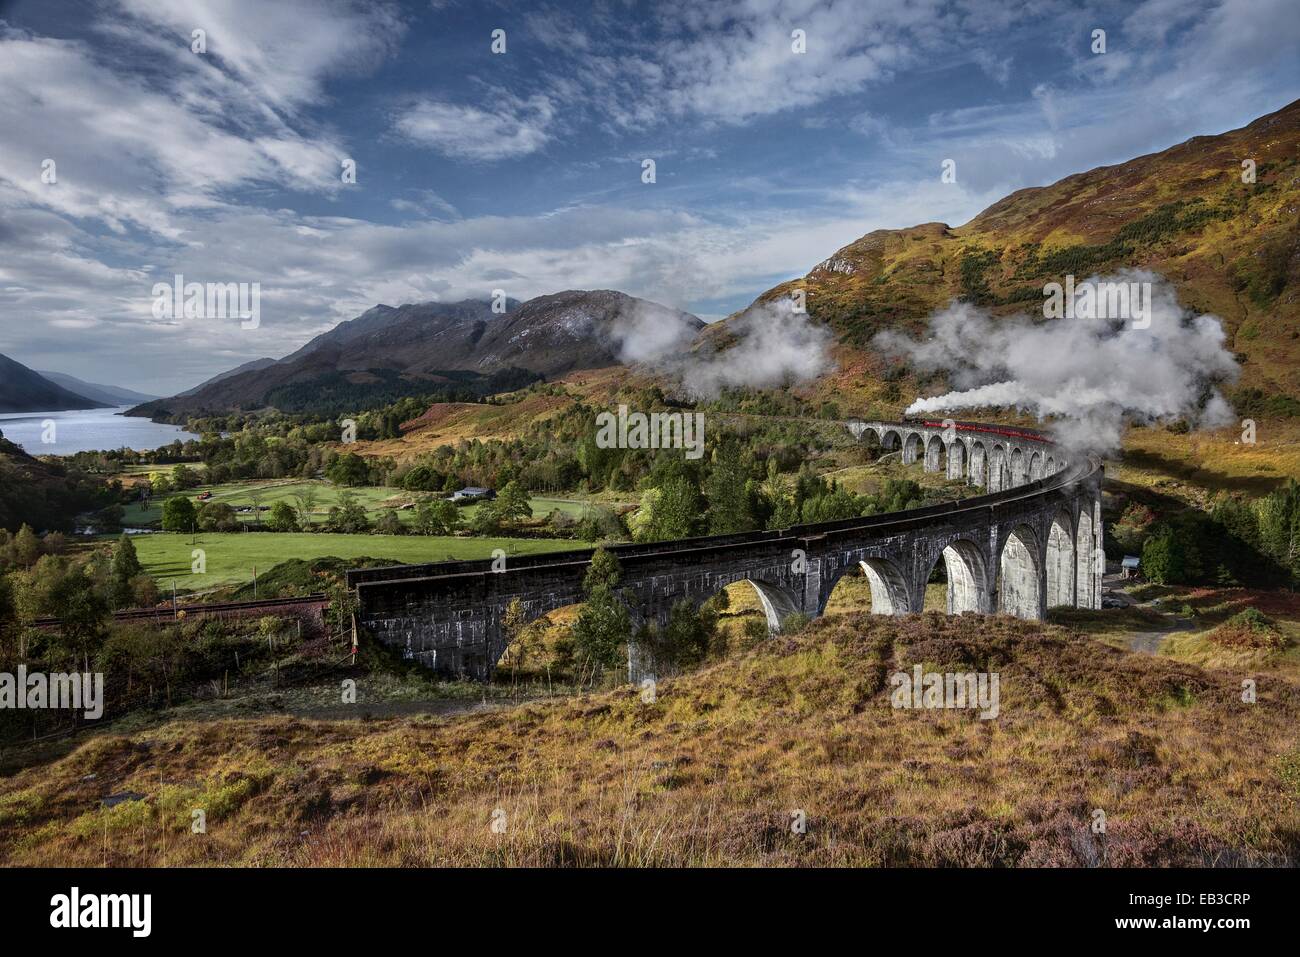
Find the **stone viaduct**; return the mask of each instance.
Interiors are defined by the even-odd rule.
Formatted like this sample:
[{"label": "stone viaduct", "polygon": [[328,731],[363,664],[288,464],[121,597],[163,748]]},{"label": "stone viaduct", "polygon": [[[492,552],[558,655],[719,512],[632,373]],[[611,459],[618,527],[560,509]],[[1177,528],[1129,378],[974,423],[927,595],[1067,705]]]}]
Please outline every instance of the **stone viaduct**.
[{"label": "stone viaduct", "polygon": [[[984,494],[963,500],[887,514],[773,530],[654,543],[610,545],[622,568],[622,585],[634,622],[665,622],[674,603],[684,600],[699,605],[731,583],[748,580],[760,597],[772,632],[793,613],[820,616],[842,575],[863,573],[869,581],[873,613],[899,615],[923,610],[927,582],[941,559],[947,574],[947,613],[1002,613],[1038,620],[1053,606],[1099,607],[1103,566],[1100,505],[1101,463],[1093,456],[1067,454],[1037,431],[946,420],[942,423],[845,422],[858,441],[881,445],[883,452],[988,490]],[[509,602],[518,597],[529,620],[582,600],[581,587],[592,549],[508,558],[503,569],[494,572],[492,560],[447,562],[349,571],[347,579],[359,599],[358,623],[384,642],[439,673],[487,677],[505,649],[501,621]],[[630,678],[636,680],[643,671],[633,652],[629,657]]]}]

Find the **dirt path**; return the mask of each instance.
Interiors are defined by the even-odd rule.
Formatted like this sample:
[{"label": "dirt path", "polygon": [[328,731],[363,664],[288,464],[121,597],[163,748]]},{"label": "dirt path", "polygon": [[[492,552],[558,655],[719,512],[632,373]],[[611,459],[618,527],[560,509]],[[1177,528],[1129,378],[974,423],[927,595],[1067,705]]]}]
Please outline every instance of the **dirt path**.
[{"label": "dirt path", "polygon": [[1162,642],[1172,634],[1193,630],[1195,626],[1194,620],[1189,618],[1174,618],[1172,626],[1163,630],[1138,632],[1129,636],[1127,640],[1128,650],[1135,652],[1156,655]]},{"label": "dirt path", "polygon": [[[1194,630],[1196,626],[1195,620],[1162,613],[1167,623],[1166,628],[1136,632],[1126,637],[1126,648],[1132,652],[1155,655],[1166,638],[1176,633]],[[1126,607],[1146,609],[1160,611],[1159,607],[1151,602],[1140,602],[1124,590],[1128,583],[1119,575],[1108,575],[1103,577],[1103,593],[1106,598],[1118,600]]]}]

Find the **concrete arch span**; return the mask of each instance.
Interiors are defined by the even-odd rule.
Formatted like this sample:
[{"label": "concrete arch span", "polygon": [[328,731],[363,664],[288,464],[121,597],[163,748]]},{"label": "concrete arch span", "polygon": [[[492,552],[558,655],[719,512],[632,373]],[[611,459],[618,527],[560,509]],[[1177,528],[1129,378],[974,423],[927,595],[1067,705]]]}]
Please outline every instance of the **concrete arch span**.
[{"label": "concrete arch span", "polygon": [[796,597],[780,586],[772,583],[754,579],[742,579],[752,587],[757,594],[767,620],[769,633],[778,634],[787,619],[801,610]]},{"label": "concrete arch span", "polygon": [[948,448],[948,460],[946,477],[951,480],[959,480],[965,477],[968,457],[965,444],[958,440],[951,443]]},{"label": "concrete arch span", "polygon": [[975,487],[988,488],[988,452],[983,442],[976,441],[972,443],[970,457],[970,484]]},{"label": "concrete arch span", "polygon": [[1075,605],[1076,567],[1076,547],[1072,521],[1068,513],[1062,510],[1053,517],[1048,532],[1045,553],[1045,583],[1046,589],[1045,608]]},{"label": "concrete arch span", "polygon": [[998,612],[1032,620],[1043,618],[1040,555],[1038,536],[1028,524],[1019,524],[1008,533],[999,552],[998,591]]},{"label": "concrete arch span", "polygon": [[897,565],[887,559],[872,557],[862,558],[858,563],[870,586],[873,614],[898,615],[905,614],[912,610],[907,580]]},{"label": "concrete arch span", "polygon": [[[946,610],[947,614],[988,613],[991,609],[991,599],[988,581],[988,564],[982,551],[974,541],[968,538],[959,538],[947,543],[931,565],[932,569],[939,561],[943,562],[946,581]],[[926,582],[931,577],[927,573]]]}]

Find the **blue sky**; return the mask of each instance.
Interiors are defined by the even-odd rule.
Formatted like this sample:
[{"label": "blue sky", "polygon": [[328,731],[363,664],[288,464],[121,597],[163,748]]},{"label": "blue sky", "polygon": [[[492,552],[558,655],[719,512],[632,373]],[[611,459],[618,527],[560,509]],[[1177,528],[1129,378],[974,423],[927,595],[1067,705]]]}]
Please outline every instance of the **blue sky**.
[{"label": "blue sky", "polygon": [[[808,269],[869,230],[938,220],[958,225],[1010,191],[1241,125],[1300,96],[1300,23],[1292,0],[1148,0],[1144,3],[826,0],[654,3],[349,2],[325,0],[115,0],[94,4],[0,0],[0,352],[34,366],[168,395],[252,357],[285,355],[314,335],[374,304],[485,296],[499,287],[518,300],[567,288],[616,288],[716,318],[745,306],[761,291]],[[154,319],[151,288],[179,272],[189,281],[260,283],[262,325],[244,330],[237,321]],[[356,161],[357,183],[341,182],[341,160]],[[956,161],[957,182],[940,182],[943,160]],[[642,183],[642,160],[656,161],[656,183]],[[1106,52],[1091,52],[1093,30],[1106,30]],[[42,182],[43,160],[56,161],[57,183]],[[205,30],[206,53],[192,52],[192,30]],[[492,53],[492,31],[505,30],[505,54]],[[794,30],[806,37],[806,52],[794,51]]]}]

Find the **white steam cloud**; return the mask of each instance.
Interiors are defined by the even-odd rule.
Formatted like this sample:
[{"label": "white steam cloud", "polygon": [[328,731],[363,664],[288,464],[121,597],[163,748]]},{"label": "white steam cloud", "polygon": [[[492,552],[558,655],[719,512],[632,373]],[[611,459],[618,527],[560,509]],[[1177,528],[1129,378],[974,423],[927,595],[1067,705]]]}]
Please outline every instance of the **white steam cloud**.
[{"label": "white steam cloud", "polygon": [[1053,421],[1051,428],[1058,439],[1071,447],[1096,451],[1118,449],[1125,423],[1185,420],[1197,429],[1229,425],[1234,415],[1215,383],[1235,380],[1239,368],[1225,345],[1225,333],[1217,316],[1195,314],[1179,306],[1173,286],[1149,271],[1126,270],[1114,277],[1089,282],[1150,282],[1150,326],[1109,318],[1062,318],[1036,322],[1024,315],[996,319],[979,307],[956,301],[931,318],[928,338],[916,341],[896,332],[879,333],[874,343],[883,353],[906,358],[921,372],[945,371],[956,391],[912,402],[908,414],[926,414],[984,407],[1013,407]]},{"label": "white steam cloud", "polygon": [[812,380],[834,368],[830,353],[832,335],[825,327],[813,324],[805,313],[795,312],[792,300],[782,299],[755,306],[727,324],[733,340],[727,347],[711,351],[688,351],[696,331],[667,320],[660,310],[634,309],[621,318],[615,333],[621,338],[620,360],[629,363],[645,363],[680,380],[683,391],[693,398],[711,398],[727,387],[775,388]]}]

